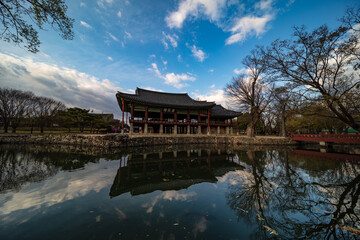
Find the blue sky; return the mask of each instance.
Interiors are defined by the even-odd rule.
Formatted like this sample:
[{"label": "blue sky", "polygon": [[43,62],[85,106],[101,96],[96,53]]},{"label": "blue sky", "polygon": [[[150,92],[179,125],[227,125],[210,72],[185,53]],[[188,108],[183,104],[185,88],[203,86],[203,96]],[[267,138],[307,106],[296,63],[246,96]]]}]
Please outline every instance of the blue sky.
[{"label": "blue sky", "polygon": [[35,54],[28,53],[25,49],[6,42],[0,42],[0,87],[8,87],[32,91],[36,94],[55,98],[64,102],[69,106],[77,106],[100,112],[112,112],[119,117],[120,111],[116,103],[115,95],[117,91],[133,92],[137,87],[169,92],[188,92],[190,96],[204,100],[215,101],[226,106],[223,88],[243,67],[240,61],[257,45],[266,45],[278,38],[284,39],[289,38],[292,32],[292,26],[305,24],[310,30],[325,23],[333,27],[338,25],[337,19],[341,17],[347,7],[354,6],[358,1],[322,0],[272,0],[252,1],[230,0],[178,0],[174,1],[152,0],[115,0],[81,1],[73,0],[68,2],[68,15],[75,19],[74,27],[75,39],[71,41],[62,40],[58,34],[49,27],[46,31],[40,31],[41,48],[39,53]]}]

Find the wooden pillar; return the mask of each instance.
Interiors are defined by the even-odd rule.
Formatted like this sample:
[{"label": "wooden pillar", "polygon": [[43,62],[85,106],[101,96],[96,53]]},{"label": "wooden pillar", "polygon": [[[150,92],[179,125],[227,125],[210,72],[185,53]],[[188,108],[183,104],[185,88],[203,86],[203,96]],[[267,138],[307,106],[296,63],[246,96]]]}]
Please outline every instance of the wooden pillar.
[{"label": "wooden pillar", "polygon": [[201,134],[201,127],[200,123],[201,119],[200,112],[198,112],[198,134]]},{"label": "wooden pillar", "polygon": [[131,109],[130,124],[130,134],[133,134],[133,127],[134,113],[134,105],[131,105]]},{"label": "wooden pillar", "polygon": [[225,120],[226,126],[226,135],[229,135],[229,125],[228,127],[229,123],[228,125],[228,119]]},{"label": "wooden pillar", "polygon": [[177,113],[175,109],[174,115],[174,119],[175,123],[174,128],[174,133],[176,136],[177,132]]},{"label": "wooden pillar", "polygon": [[148,132],[148,107],[146,107],[145,112],[145,119],[144,130],[144,134],[147,134]]},{"label": "wooden pillar", "polygon": [[237,116],[237,135],[239,135],[239,116]]},{"label": "wooden pillar", "polygon": [[190,134],[190,112],[188,109],[187,114],[187,134]]},{"label": "wooden pillar", "polygon": [[207,134],[210,135],[210,109],[208,109],[208,125]]},{"label": "wooden pillar", "polygon": [[125,112],[124,107],[124,99],[122,99],[122,133],[124,133],[124,110]]},{"label": "wooden pillar", "polygon": [[163,134],[163,110],[161,107],[160,112],[160,123],[161,121],[160,125],[159,134]]}]

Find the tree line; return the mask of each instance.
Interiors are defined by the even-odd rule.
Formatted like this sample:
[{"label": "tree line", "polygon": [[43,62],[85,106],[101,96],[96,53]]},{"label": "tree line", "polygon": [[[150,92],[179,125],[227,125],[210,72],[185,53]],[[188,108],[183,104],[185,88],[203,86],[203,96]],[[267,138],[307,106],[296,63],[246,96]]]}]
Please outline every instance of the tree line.
[{"label": "tree line", "polygon": [[[263,127],[263,131],[271,132],[271,128],[277,127],[281,136],[286,136],[288,125],[300,123],[305,116],[308,121],[321,119],[324,128],[336,129],[348,127],[360,131],[360,81],[359,77],[360,63],[360,8],[349,8],[340,20],[340,25],[333,29],[325,25],[321,26],[311,31],[306,30],[306,26],[294,27],[292,36],[285,40],[277,39],[267,46],[258,46],[247,56],[242,61],[245,71],[232,79],[226,86],[225,91],[237,108],[245,112],[246,126],[246,135],[254,138],[256,129]],[[318,126],[313,129],[322,129]]]},{"label": "tree line", "polygon": [[15,133],[19,127],[29,129],[31,134],[37,127],[43,134],[45,128],[53,129],[54,127],[66,129],[70,132],[72,128],[77,128],[80,132],[84,132],[85,128],[89,129],[91,133],[94,132],[98,132],[102,129],[105,131],[110,131],[111,129],[109,122],[110,115],[104,118],[102,114],[93,114],[89,110],[75,107],[71,108],[67,108],[64,103],[50,98],[36,95],[32,92],[6,88],[0,88],[0,122],[3,128],[4,133],[8,133],[10,128],[13,133]]}]

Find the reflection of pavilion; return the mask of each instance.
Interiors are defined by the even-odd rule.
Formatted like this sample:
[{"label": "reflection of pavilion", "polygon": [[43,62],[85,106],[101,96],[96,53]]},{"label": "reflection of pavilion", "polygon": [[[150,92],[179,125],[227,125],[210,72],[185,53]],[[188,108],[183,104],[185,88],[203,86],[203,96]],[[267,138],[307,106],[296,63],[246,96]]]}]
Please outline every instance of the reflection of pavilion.
[{"label": "reflection of pavilion", "polygon": [[194,150],[163,152],[144,154],[129,154],[127,160],[121,162],[112,186],[110,192],[110,196],[113,197],[129,192],[133,195],[146,194],[158,190],[178,190],[186,188],[194,184],[205,182],[217,182],[216,176],[221,176],[231,170],[242,169],[241,166],[234,162],[234,154],[229,152],[218,150],[214,151],[197,149]]}]

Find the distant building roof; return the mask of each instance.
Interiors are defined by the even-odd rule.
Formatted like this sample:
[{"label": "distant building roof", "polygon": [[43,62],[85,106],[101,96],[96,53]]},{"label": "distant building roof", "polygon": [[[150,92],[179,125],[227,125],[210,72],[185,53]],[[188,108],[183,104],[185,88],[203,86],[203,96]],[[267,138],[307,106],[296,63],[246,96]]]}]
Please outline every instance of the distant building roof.
[{"label": "distant building roof", "polygon": [[210,110],[212,118],[213,117],[219,117],[234,118],[239,116],[243,114],[242,113],[226,109],[220,105],[214,105]]},{"label": "distant building roof", "polygon": [[195,100],[190,97],[187,93],[170,93],[160,92],[148,90],[137,88],[135,94],[131,94],[120,92],[116,93],[117,98],[123,98],[127,100],[144,104],[150,104],[158,106],[170,106],[182,108],[210,108],[216,105],[214,102],[200,101]]}]

